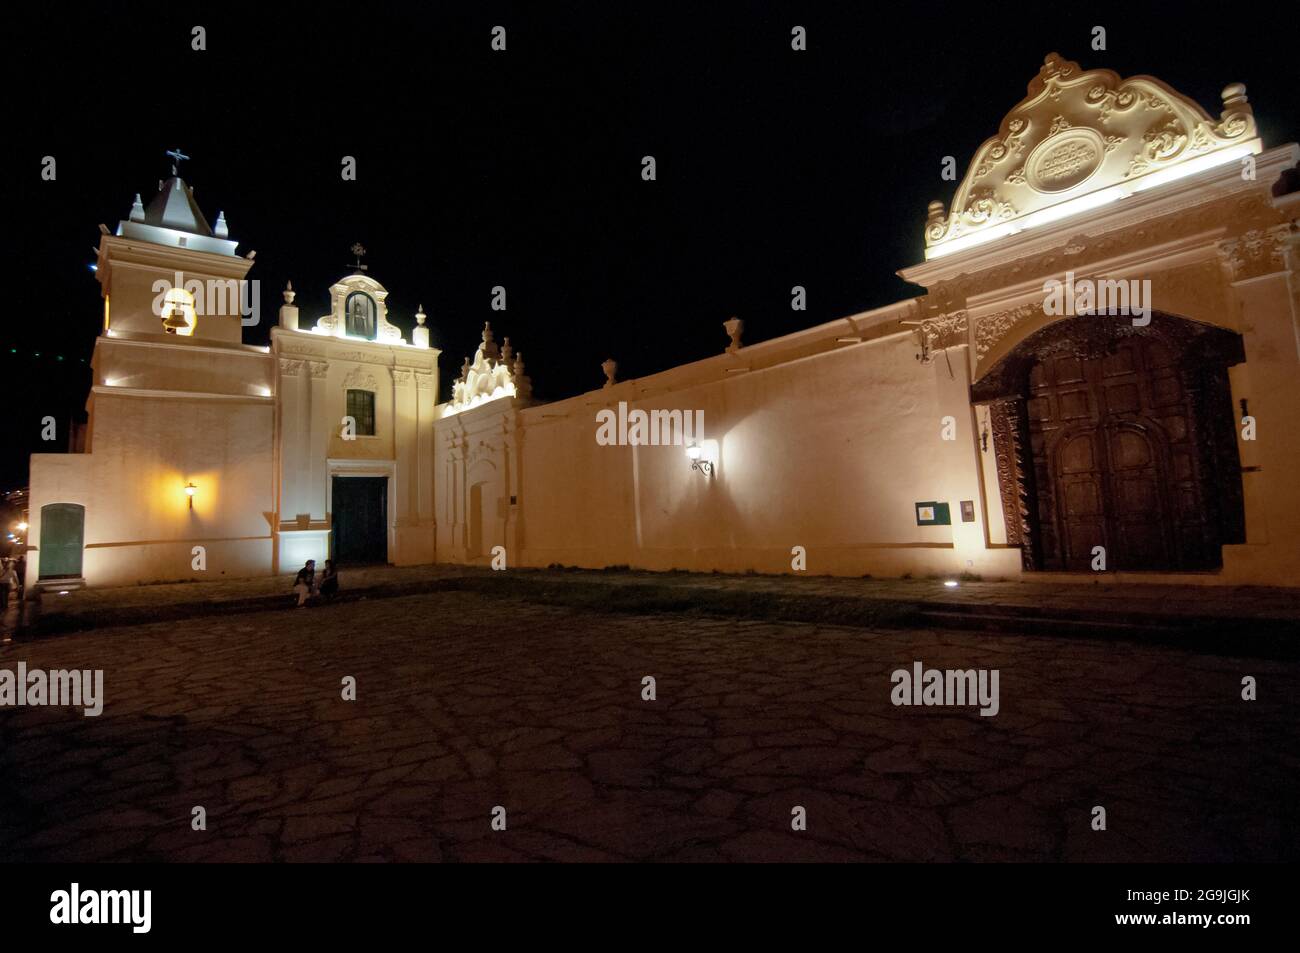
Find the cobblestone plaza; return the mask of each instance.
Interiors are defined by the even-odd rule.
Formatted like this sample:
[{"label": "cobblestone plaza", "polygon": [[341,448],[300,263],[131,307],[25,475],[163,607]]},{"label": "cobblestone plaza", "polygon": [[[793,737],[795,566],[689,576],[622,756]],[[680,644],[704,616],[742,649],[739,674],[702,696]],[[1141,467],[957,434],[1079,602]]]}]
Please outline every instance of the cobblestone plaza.
[{"label": "cobblestone plaza", "polygon": [[[99,718],[66,708],[7,709],[0,720],[0,854],[10,860],[472,861],[477,860],[1294,861],[1300,732],[1291,709],[1298,677],[1295,662],[1212,654],[1127,640],[1072,639],[936,629],[879,629],[702,615],[607,613],[467,592],[434,592],[307,609],[229,613],[79,633],[3,646],[0,665],[104,670],[105,706]],[[895,707],[890,700],[890,673],[919,661],[933,667],[999,669],[1001,711],[987,719],[974,708]],[[1242,701],[1240,680],[1249,674],[1258,682],[1258,701]],[[1106,807],[1107,830],[1091,830],[1091,810]],[[794,807],[806,809],[807,830],[791,830]],[[206,831],[191,829],[196,806],[206,811]],[[355,678],[356,701],[343,700],[343,679]],[[643,700],[644,677],[655,678],[656,700]],[[496,807],[505,808],[505,831],[490,824]]]}]

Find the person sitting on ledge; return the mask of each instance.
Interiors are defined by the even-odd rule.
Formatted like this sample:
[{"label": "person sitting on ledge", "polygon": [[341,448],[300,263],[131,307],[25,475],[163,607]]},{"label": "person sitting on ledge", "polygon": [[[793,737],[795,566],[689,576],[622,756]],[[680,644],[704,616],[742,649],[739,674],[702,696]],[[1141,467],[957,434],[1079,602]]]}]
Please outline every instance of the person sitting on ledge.
[{"label": "person sitting on ledge", "polygon": [[316,594],[315,571],[315,560],[308,560],[305,565],[296,576],[292,591],[298,594],[297,607],[304,607],[308,598]]},{"label": "person sitting on ledge", "polygon": [[319,593],[323,599],[330,599],[337,594],[339,589],[337,570],[333,561],[327,559],[325,565],[319,586]]}]

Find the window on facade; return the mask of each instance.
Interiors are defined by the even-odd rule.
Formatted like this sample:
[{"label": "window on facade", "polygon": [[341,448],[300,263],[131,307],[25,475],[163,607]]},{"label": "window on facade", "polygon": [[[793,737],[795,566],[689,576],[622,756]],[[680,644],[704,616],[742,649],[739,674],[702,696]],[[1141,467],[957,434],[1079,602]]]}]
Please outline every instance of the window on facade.
[{"label": "window on facade", "polygon": [[349,389],[346,395],[347,415],[353,418],[356,426],[355,433],[360,436],[374,436],[375,430],[374,393],[368,391]]},{"label": "window on facade", "polygon": [[354,292],[345,300],[345,331],[347,335],[372,340],[376,338],[376,307],[374,299],[362,292]]}]

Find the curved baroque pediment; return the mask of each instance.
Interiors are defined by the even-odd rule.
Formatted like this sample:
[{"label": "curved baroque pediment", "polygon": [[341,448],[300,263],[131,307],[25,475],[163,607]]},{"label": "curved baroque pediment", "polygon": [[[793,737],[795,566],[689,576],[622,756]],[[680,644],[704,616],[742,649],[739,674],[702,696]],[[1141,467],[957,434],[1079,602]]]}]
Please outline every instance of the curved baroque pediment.
[{"label": "curved baroque pediment", "polygon": [[377,281],[364,274],[356,273],[342,279],[331,286],[331,312],[316,321],[316,332],[336,337],[346,337],[346,320],[344,312],[349,295],[359,291],[370,297],[375,304],[375,335],[373,340],[379,343],[402,343],[402,329],[388,322],[388,310],[386,302],[388,291]]},{"label": "curved baroque pediment", "polygon": [[1046,221],[1045,211],[1114,186],[1128,186],[1124,191],[1137,191],[1160,180],[1144,178],[1185,163],[1221,153],[1221,161],[1261,150],[1254,119],[1242,85],[1233,83],[1223,91],[1224,111],[1216,121],[1196,103],[1149,75],[1123,79],[1110,70],[1081,71],[1077,64],[1052,53],[1028,88],[1028,96],[1003,119],[998,132],[978,149],[946,215],[941,203],[932,203],[926,227],[926,259],[1019,230],[1030,216]]}]

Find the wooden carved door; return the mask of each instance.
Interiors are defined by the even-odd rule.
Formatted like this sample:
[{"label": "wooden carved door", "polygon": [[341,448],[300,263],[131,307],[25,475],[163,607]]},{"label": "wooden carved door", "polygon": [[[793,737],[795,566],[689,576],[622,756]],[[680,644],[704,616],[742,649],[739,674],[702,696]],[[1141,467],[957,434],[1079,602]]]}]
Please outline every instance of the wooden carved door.
[{"label": "wooden carved door", "polygon": [[1194,379],[1175,350],[1159,340],[1131,337],[1116,343],[1104,353],[1070,353],[1043,357],[1030,369],[1027,419],[1036,499],[1033,506],[1040,534],[1039,569],[1085,571],[1094,568],[1097,546],[1105,548],[1105,569],[1138,571],[1208,569],[1219,564],[1219,532],[1206,497],[1207,488],[1198,437],[1196,402],[1188,382]]},{"label": "wooden carved door", "polygon": [[1179,561],[1172,549],[1169,506],[1164,488],[1169,481],[1160,461],[1167,457],[1164,434],[1134,421],[1110,423],[1105,429],[1106,456],[1108,467],[1106,494],[1110,535],[1112,539],[1107,568],[1130,570],[1173,568]]}]

